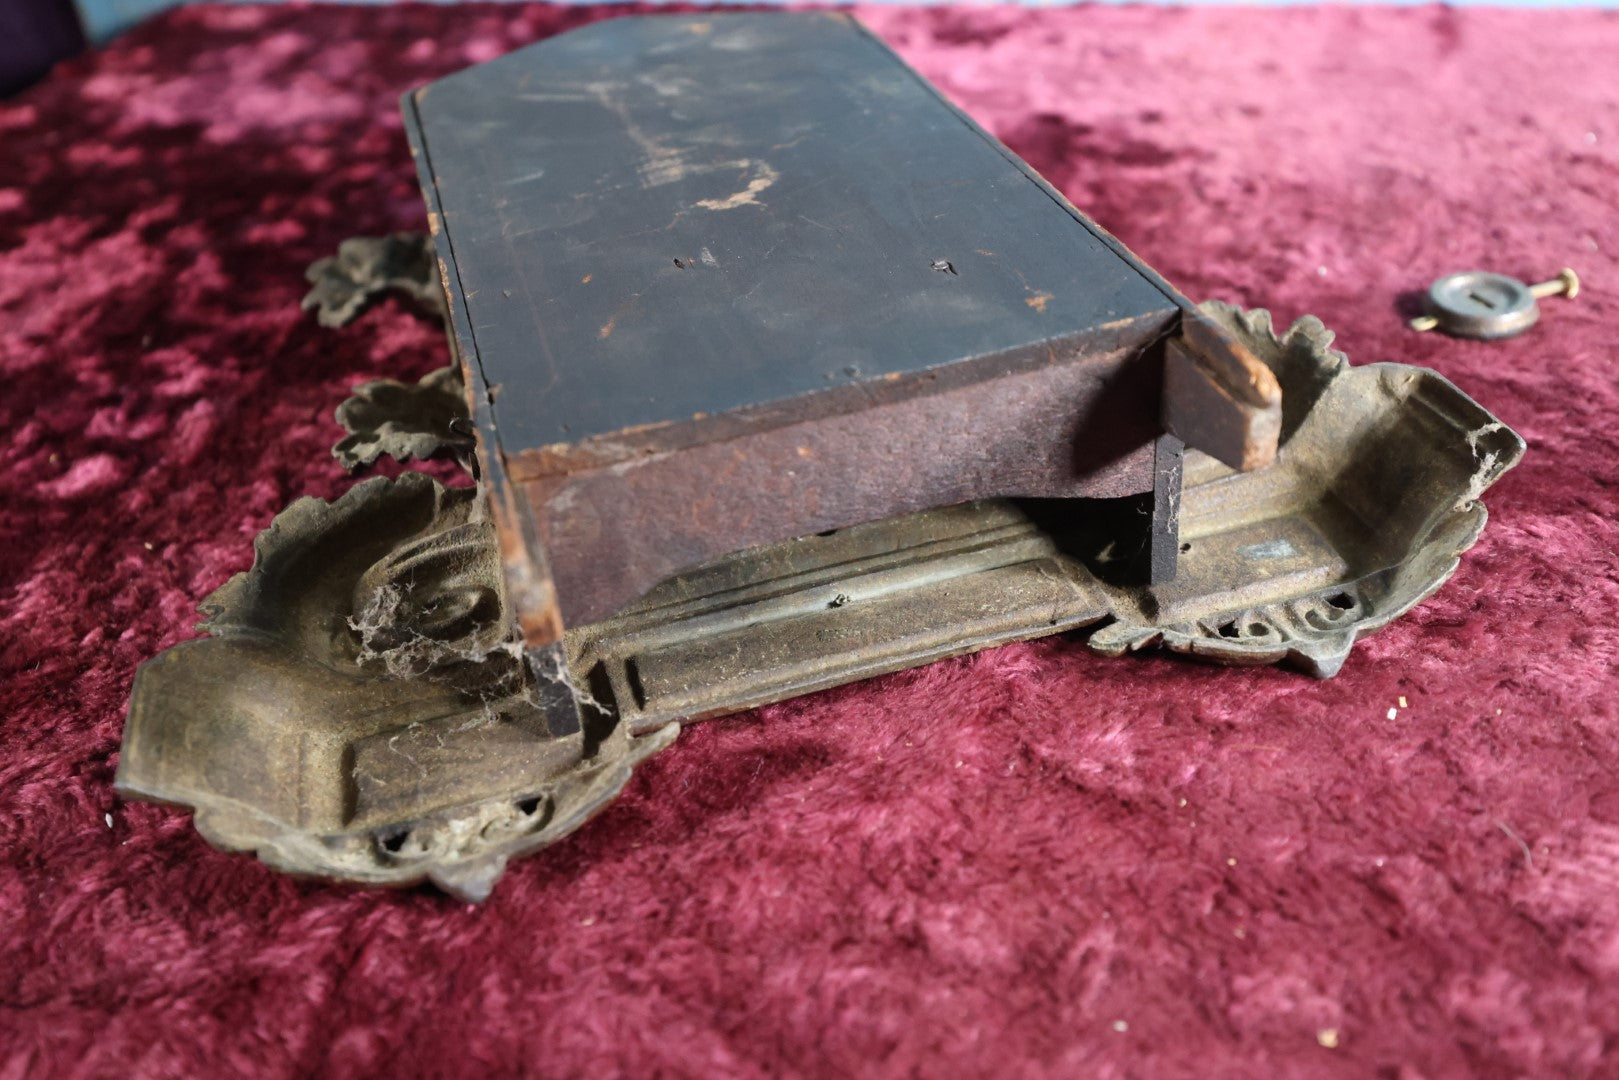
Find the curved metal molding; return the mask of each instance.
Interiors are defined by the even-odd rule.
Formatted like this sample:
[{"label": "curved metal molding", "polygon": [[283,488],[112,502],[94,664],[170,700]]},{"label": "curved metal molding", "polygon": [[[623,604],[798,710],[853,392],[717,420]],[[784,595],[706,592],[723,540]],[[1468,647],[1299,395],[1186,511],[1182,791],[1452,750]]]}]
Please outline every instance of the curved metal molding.
[{"label": "curved metal molding", "polygon": [[[512,856],[552,843],[576,829],[620,791],[636,763],[674,741],[676,724],[638,738],[600,713],[573,731],[551,731],[542,673],[531,672],[506,644],[491,533],[478,518],[479,496],[472,489],[448,489],[420,474],[361,482],[332,504],[307,498],[294,503],[257,539],[255,564],[203,601],[207,638],[178,645],[141,667],[135,685],[115,784],[122,795],[192,807],[203,837],[226,851],[252,851],[274,868],[367,884],[402,885],[427,880],[466,900],[483,899]],[[404,597],[389,606],[387,625],[371,625],[378,595],[392,589]],[[457,617],[492,599],[486,620]],[[404,550],[413,554],[403,567],[390,559]],[[379,586],[378,566],[397,571]]]},{"label": "curved metal molding", "polygon": [[1188,455],[1182,510],[1180,575],[1167,586],[1152,588],[1113,607],[1116,621],[1092,635],[1091,648],[1110,656],[1154,646],[1227,664],[1290,663],[1322,678],[1336,674],[1356,640],[1388,624],[1442,586],[1480,534],[1488,516],[1478,497],[1523,456],[1523,440],[1446,379],[1430,370],[1392,363],[1353,367],[1332,347],[1333,335],[1314,317],[1301,318],[1283,336],[1274,333],[1268,312],[1209,302],[1202,309],[1234,330],[1284,385],[1284,443],[1276,464],[1259,472],[1237,473],[1195,452]]}]

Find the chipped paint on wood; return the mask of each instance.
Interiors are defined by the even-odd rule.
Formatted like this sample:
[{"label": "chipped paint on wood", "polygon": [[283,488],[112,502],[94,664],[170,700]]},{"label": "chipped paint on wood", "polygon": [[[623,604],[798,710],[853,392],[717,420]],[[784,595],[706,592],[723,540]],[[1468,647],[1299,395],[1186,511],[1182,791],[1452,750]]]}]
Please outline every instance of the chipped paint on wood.
[{"label": "chipped paint on wood", "polygon": [[757,196],[774,185],[779,178],[779,174],[769,163],[762,161],[756,163],[745,160],[735,164],[746,168],[752,166],[757,173],[744,189],[722,199],[708,199],[700,200],[694,205],[713,211],[724,211],[747,205],[760,205]]},{"label": "chipped paint on wood", "polygon": [[478,378],[507,385],[490,473],[524,489],[536,547],[569,623],[603,613],[671,571],[745,545],[961,499],[1010,493],[1053,498],[1139,494],[1152,487],[1160,355],[1145,355],[1179,319],[1179,301],[1061,204],[991,137],[966,120],[849,19],[738,13],[697,36],[683,17],[606,21],[443,82],[415,137],[431,146],[432,184],[445,209],[445,251],[453,240],[459,296],[476,333]]}]

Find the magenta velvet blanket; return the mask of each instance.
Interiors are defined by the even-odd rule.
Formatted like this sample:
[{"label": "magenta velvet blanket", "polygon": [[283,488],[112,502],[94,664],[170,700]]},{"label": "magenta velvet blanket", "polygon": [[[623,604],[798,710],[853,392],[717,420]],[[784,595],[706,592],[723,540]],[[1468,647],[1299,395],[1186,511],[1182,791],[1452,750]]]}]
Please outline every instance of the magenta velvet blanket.
[{"label": "magenta velvet blanket", "polygon": [[[1493,521],[1452,582],[1408,617],[1363,643],[1330,683],[1281,670],[1226,670],[1155,656],[1103,661],[1069,638],[1012,646],[700,726],[641,771],[619,803],[560,847],[514,865],[490,902],[473,909],[426,890],[387,894],[292,880],[204,845],[182,811],[119,802],[110,786],[135,665],[192,634],[195,601],[250,563],[252,536],[296,495],[340,493],[331,409],[358,380],[421,374],[444,362],[441,332],[391,300],[337,333],[298,313],[302,268],[346,237],[425,225],[395,100],[406,87],[619,9],[411,6],[395,8],[195,7],[151,23],[0,109],[0,1077],[523,1075],[568,1076],[1567,1076],[1619,1074],[1619,377],[1612,284],[1619,280],[1619,16],[1435,9],[859,9],[897,51],[1188,294],[1322,316],[1355,362],[1394,360],[1433,366],[1526,436],[1528,456],[1487,498]],[[1405,329],[1401,297],[1444,272],[1478,266],[1538,279],[1567,264],[1589,282],[1577,301],[1549,301],[1540,327],[1509,344],[1465,343]]]}]

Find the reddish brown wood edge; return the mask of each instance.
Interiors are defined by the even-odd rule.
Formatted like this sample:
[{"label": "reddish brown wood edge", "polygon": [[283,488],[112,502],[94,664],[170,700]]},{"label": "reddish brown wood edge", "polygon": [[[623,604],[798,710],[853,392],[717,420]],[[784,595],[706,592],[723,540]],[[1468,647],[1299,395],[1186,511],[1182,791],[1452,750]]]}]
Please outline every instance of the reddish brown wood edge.
[{"label": "reddish brown wood edge", "polygon": [[587,445],[564,458],[532,452],[501,457],[494,509],[526,643],[543,646],[561,628],[604,619],[670,576],[748,548],[939,506],[992,497],[1111,498],[1153,491],[1164,338],[1179,312],[1170,310],[1100,329],[1094,335],[984,360],[865,395],[866,407],[782,423],[780,407],[769,411],[774,425],[746,431],[746,418],[720,418],[739,434],[664,450],[681,435],[664,430],[629,455],[623,438],[597,451],[608,463],[556,468],[592,459]]}]

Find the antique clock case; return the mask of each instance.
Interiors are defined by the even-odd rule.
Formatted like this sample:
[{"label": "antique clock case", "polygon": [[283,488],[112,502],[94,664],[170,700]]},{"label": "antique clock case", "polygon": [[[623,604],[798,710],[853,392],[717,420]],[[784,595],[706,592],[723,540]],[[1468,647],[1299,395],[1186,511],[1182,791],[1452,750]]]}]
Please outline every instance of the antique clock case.
[{"label": "antique clock case", "polygon": [[1288,663],[1331,676],[1354,644],[1442,584],[1486,520],[1478,495],[1522,454],[1520,439],[1438,374],[1401,365],[1350,366],[1314,317],[1278,334],[1265,312],[1191,303],[848,17],[826,13],[613,18],[413,90],[403,105],[432,235],[353,240],[310,272],[322,322],[348,321],[381,289],[406,288],[446,319],[452,363],[417,383],[370,383],[338,409],[345,464],[444,454],[462,459],[476,485],[449,488],[421,474],[363,481],[333,503],[300,499],[259,538],[254,565],[204,601],[206,637],[170,649],[140,671],[117,779],[124,794],[190,806],[205,837],[290,871],[394,885],[428,878],[468,899],[486,895],[510,858],[574,830],[622,788],[636,762],[672,743],[680,724],[1017,639],[1089,627],[1090,647],[1109,656],[1155,645],[1228,663]]}]

